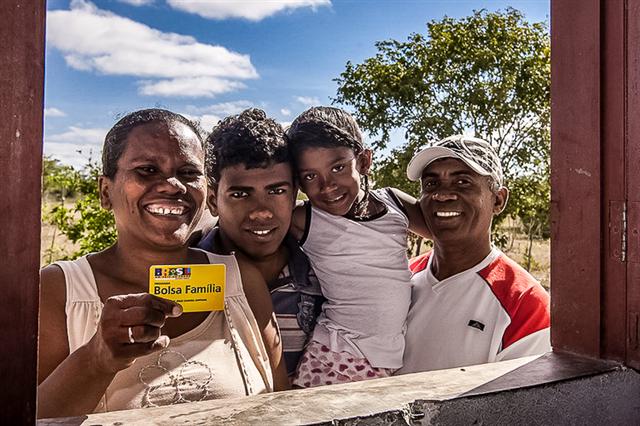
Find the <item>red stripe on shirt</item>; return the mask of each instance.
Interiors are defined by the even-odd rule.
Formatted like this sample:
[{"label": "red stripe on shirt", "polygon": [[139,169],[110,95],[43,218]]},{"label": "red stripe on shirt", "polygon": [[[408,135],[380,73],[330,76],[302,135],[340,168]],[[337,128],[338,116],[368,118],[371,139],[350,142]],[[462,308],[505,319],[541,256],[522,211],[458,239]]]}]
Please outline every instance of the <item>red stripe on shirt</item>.
[{"label": "red stripe on shirt", "polygon": [[424,254],[413,258],[409,260],[409,268],[413,274],[425,270],[428,263],[429,258],[432,252],[432,250]]},{"label": "red stripe on shirt", "polygon": [[478,273],[487,283],[511,319],[511,323],[506,329],[502,339],[502,351],[524,337],[546,328],[550,326],[550,302],[549,295],[539,283],[525,270],[515,262],[502,253],[498,258]]}]

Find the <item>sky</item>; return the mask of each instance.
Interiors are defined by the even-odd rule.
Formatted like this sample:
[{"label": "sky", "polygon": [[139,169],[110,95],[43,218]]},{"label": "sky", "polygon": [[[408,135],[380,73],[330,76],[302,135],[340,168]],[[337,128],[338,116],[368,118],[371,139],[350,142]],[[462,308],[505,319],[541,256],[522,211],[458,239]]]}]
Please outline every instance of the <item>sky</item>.
[{"label": "sky", "polygon": [[[45,77],[45,154],[78,168],[99,157],[105,134],[120,117],[139,108],[162,107],[198,120],[208,132],[221,119],[250,107],[263,108],[270,117],[285,125],[310,106],[331,104],[337,88],[336,80],[348,61],[359,63],[376,53],[375,42],[389,39],[404,40],[412,33],[426,33],[426,22],[447,16],[459,19],[483,8],[489,11],[502,10],[510,6],[520,10],[530,22],[549,21],[549,0],[492,0],[482,1],[448,0],[106,0],[48,0]],[[392,134],[391,146],[400,143],[403,131]]]}]

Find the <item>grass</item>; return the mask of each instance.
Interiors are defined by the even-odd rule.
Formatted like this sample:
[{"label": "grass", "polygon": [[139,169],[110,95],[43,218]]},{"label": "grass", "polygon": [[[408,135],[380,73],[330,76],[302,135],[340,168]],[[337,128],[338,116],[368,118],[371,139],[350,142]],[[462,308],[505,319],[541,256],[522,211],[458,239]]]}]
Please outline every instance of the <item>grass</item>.
[{"label": "grass", "polygon": [[[521,231],[522,227],[518,221],[508,218],[502,222],[498,228],[498,232],[502,232],[510,235],[510,241],[509,246],[503,249],[506,254],[526,269],[527,269],[527,252],[529,244],[528,236]],[[534,239],[531,250],[531,262],[529,272],[548,290],[550,287],[550,239]]]},{"label": "grass", "polygon": [[[546,289],[550,289],[550,241],[548,240],[533,240],[532,255],[533,260],[530,272]],[[525,257],[528,245],[528,239],[523,235],[518,235],[515,240],[511,249],[504,252],[523,267],[526,267]]]},{"label": "grass", "polygon": [[[42,212],[43,218],[41,226],[41,267],[70,255],[79,248],[78,245],[71,242],[53,225],[46,223],[45,216],[58,202],[47,199],[45,199],[42,205]],[[74,200],[68,200],[64,203],[66,207],[73,207]]]}]

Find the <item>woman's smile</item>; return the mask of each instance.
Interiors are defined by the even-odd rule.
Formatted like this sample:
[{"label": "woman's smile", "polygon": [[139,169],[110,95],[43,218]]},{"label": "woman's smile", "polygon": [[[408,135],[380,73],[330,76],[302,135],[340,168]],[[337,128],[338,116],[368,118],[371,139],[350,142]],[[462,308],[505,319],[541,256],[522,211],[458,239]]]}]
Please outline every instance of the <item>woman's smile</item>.
[{"label": "woman's smile", "polygon": [[173,217],[182,216],[187,214],[192,210],[184,202],[180,200],[175,201],[153,202],[153,203],[145,205],[144,208],[147,212],[155,216],[166,217]]}]

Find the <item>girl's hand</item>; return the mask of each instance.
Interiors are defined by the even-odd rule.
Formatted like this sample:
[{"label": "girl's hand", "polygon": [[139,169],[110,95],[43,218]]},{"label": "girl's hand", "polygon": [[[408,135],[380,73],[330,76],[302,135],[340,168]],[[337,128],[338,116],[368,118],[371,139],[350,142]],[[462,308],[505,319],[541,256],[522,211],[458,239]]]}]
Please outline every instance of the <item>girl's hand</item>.
[{"label": "girl's hand", "polygon": [[114,373],[130,366],[137,358],[167,347],[169,343],[169,337],[160,333],[168,317],[178,317],[183,313],[180,304],[146,293],[134,294],[114,296],[107,299],[104,305],[99,326],[96,333],[87,344],[87,349],[92,352],[96,370],[106,373]]}]

